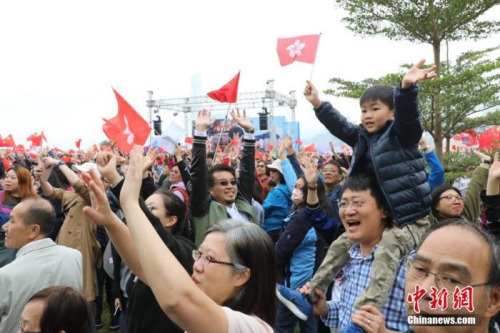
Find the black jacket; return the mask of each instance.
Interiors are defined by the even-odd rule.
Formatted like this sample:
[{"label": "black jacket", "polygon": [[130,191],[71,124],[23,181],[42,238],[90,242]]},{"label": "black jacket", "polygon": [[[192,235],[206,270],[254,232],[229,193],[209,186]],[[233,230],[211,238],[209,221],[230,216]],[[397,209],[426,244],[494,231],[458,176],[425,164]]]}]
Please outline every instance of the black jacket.
[{"label": "black jacket", "polygon": [[424,217],[429,214],[432,201],[424,163],[418,146],[423,130],[420,120],[418,106],[418,87],[415,85],[406,89],[397,87],[395,91],[394,104],[395,120],[388,121],[385,127],[376,133],[371,135],[360,126],[352,124],[327,102],[323,102],[319,108],[315,110],[317,117],[331,133],[352,147],[353,151],[351,174],[356,173],[364,167],[359,164],[371,161],[376,178],[384,196],[386,206],[395,224],[400,227]]},{"label": "black jacket", "polygon": [[484,207],[486,213],[487,223],[487,230],[492,234],[498,238],[500,238],[500,194],[496,195],[486,195],[486,191],[484,189],[480,194]]}]

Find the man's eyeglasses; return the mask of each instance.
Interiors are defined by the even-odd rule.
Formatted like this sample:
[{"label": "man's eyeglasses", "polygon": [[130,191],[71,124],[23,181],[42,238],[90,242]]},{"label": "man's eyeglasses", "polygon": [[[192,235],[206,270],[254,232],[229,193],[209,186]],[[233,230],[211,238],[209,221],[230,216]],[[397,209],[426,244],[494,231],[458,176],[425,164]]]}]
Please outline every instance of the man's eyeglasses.
[{"label": "man's eyeglasses", "polygon": [[455,200],[455,199],[459,201],[463,201],[464,200],[463,197],[462,197],[458,195],[445,195],[447,196],[443,196],[439,198],[439,200],[446,199],[446,200],[451,202],[451,201]]},{"label": "man's eyeglasses", "polygon": [[350,206],[355,208],[359,208],[363,206],[366,202],[358,200],[356,200],[351,202],[345,201],[340,201],[338,205],[340,206],[338,207],[342,209],[346,209]]},{"label": "man's eyeglasses", "polygon": [[237,183],[236,179],[227,180],[223,179],[225,180],[221,180],[217,182],[215,182],[215,185],[228,186],[226,185],[232,184],[230,185],[235,186]]},{"label": "man's eyeglasses", "polygon": [[204,267],[208,266],[208,264],[212,263],[216,264],[234,266],[234,264],[233,263],[221,261],[217,260],[210,256],[206,255],[204,257],[203,253],[197,250],[193,250],[192,252],[192,256],[195,261],[201,260],[201,262]]},{"label": "man's eyeglasses", "polygon": [[[405,258],[405,265],[408,275],[415,279],[419,280],[423,280],[429,276],[429,274],[434,275],[436,287],[439,289],[445,288],[448,290],[453,290],[457,287],[462,289],[467,284],[460,279],[450,274],[440,273],[435,273],[431,272],[424,266],[418,262],[414,260],[409,258]],[[488,282],[473,284],[467,286],[474,287],[484,286],[490,284],[489,280]]]}]

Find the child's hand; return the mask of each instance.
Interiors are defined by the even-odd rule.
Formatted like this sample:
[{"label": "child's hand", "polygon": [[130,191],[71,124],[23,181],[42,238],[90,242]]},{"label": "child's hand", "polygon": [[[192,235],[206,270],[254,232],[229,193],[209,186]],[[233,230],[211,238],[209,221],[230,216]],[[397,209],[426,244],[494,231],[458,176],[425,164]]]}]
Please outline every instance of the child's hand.
[{"label": "child's hand", "polygon": [[312,104],[314,108],[318,108],[321,104],[321,100],[319,99],[319,95],[317,90],[315,86],[309,81],[306,81],[306,85],[304,89],[304,95],[307,100]]},{"label": "child's hand", "polygon": [[421,59],[418,63],[407,72],[403,78],[401,86],[404,89],[409,87],[412,85],[417,83],[422,80],[435,78],[438,75],[434,71],[438,66],[434,65],[428,68],[422,69],[422,65],[425,63],[425,59]]}]

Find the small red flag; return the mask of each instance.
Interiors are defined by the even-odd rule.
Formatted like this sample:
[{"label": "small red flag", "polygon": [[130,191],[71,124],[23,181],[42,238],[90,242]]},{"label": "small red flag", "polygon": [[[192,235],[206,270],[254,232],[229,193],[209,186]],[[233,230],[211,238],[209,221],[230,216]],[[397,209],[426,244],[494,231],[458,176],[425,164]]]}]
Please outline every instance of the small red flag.
[{"label": "small red flag", "polygon": [[20,144],[16,146],[15,145],[14,152],[17,153],[23,153],[25,152],[25,148],[24,145]]},{"label": "small red flag", "polygon": [[304,143],[299,139],[298,139],[294,142],[298,145],[300,146]]},{"label": "small red flag", "polygon": [[37,133],[35,133],[31,135],[27,138],[27,141],[31,141],[33,146],[38,147],[40,147],[42,144],[42,140],[43,140],[47,141],[42,130],[42,132],[39,136]]},{"label": "small red flag", "polygon": [[4,145],[2,136],[0,134],[0,147],[3,147]]},{"label": "small red flag", "polygon": [[3,141],[3,145],[7,147],[15,147],[16,145],[12,136],[12,134],[9,134]]},{"label": "small red flag", "polygon": [[304,151],[309,152],[315,152],[316,150],[315,143],[312,143],[312,144],[304,148]]},{"label": "small red flag", "polygon": [[107,137],[113,142],[115,142],[117,147],[124,152],[128,152],[132,149],[134,145],[143,145],[146,141],[150,133],[151,129],[149,125],[132,107],[120,94],[113,89],[118,103],[118,115],[108,120],[104,119],[105,123],[103,126],[103,130]]},{"label": "small red flag", "polygon": [[81,138],[79,139],[75,142],[76,147],[79,149],[80,149],[81,142]]},{"label": "small red flag", "polygon": [[194,140],[193,137],[185,137],[185,138],[184,142],[189,144],[193,144]]},{"label": "small red flag", "polygon": [[207,93],[207,96],[217,101],[222,102],[235,103],[237,100],[238,87],[239,83],[240,73],[239,71],[238,74],[226,84],[219,89]]},{"label": "small red flag", "polygon": [[268,151],[272,151],[274,148],[275,147],[271,144],[269,144],[268,147]]},{"label": "small red flag", "polygon": [[[2,162],[4,166],[5,171],[10,169],[12,164],[10,160],[5,156],[2,156]],[[9,154],[10,156],[10,153],[8,149],[6,152],[7,157]]]},{"label": "small red flag", "polygon": [[286,38],[279,38],[277,44],[277,51],[281,67],[282,66],[286,66],[296,61],[308,63],[313,64],[315,61],[316,52],[318,47],[320,35],[307,35],[303,36],[294,37]]}]

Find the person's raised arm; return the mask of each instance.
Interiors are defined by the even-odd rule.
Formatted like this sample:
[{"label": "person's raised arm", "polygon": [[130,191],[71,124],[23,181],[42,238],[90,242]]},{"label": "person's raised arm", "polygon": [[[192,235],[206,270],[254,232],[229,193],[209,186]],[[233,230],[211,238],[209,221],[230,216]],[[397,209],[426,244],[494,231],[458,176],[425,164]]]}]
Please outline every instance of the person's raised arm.
[{"label": "person's raised arm", "polygon": [[488,177],[488,172],[490,165],[491,161],[491,157],[477,150],[473,152],[481,159],[481,163],[479,165],[474,171],[471,181],[469,182],[464,200],[464,209],[463,214],[469,221],[474,222],[479,218],[481,212],[480,197],[480,192],[486,188]]},{"label": "person's raised arm", "polygon": [[283,173],[283,178],[285,179],[286,185],[290,190],[291,191],[293,191],[294,186],[297,179],[297,176],[291,164],[286,155],[285,145],[284,140],[281,140],[279,146],[278,151],[278,155],[281,162],[281,165]]},{"label": "person's raised arm", "polygon": [[291,136],[287,135],[283,138],[285,150],[287,151],[287,155],[286,156],[287,158],[290,162],[297,177],[300,177],[303,173],[303,171],[297,158],[297,155],[295,150],[293,147],[293,140]]},{"label": "person's raised arm", "polygon": [[253,125],[246,117],[246,110],[241,113],[238,109],[236,112],[232,109],[231,115],[235,122],[245,130],[242,156],[240,162],[240,172],[238,182],[238,192],[248,203],[252,202],[254,184],[255,182],[254,176],[255,170],[255,148],[254,129]]},{"label": "person's raised arm", "polygon": [[500,166],[499,153],[497,152],[494,156],[493,162],[490,167],[489,172],[487,183],[486,191],[486,195],[491,196],[500,194]]},{"label": "person's raised arm", "polygon": [[425,64],[425,59],[421,59],[416,65],[409,69],[404,76],[400,85],[395,89],[394,96],[394,127],[401,143],[408,145],[417,145],[423,133],[423,128],[421,123],[418,102],[418,90],[417,83],[422,80],[436,78],[435,65],[428,68],[420,68]]},{"label": "person's raised arm", "polygon": [[182,266],[161,240],[139,206],[138,199],[142,177],[141,163],[142,153],[140,146],[136,146],[130,153],[130,164],[120,197],[121,206],[126,217],[141,264],[150,286],[158,302],[163,310],[174,322],[187,331],[192,332],[227,332],[228,328],[227,318],[222,308],[218,305],[198,288]]},{"label": "person's raised arm", "polygon": [[185,186],[188,193],[192,192],[192,188],[190,172],[189,168],[186,162],[182,157],[180,153],[180,148],[177,144],[174,151],[174,155],[176,162],[176,164],[179,169],[181,176],[183,182]]},{"label": "person's raised arm", "polygon": [[47,197],[51,196],[54,192],[54,188],[52,186],[48,181],[49,178],[52,171],[54,167],[54,165],[49,164],[45,165],[45,163],[39,163],[35,169],[35,177],[38,178],[39,182],[40,182],[40,186],[45,196]]},{"label": "person's raised arm", "polygon": [[195,129],[192,153],[193,154],[191,171],[191,181],[193,189],[197,190],[190,192],[190,206],[191,212],[194,217],[204,216],[207,212],[209,208],[209,197],[207,172],[206,153],[207,130],[215,121],[211,116],[210,111],[202,110],[198,112],[195,122]]},{"label": "person's raised arm", "polygon": [[45,163],[51,165],[58,165],[59,169],[63,174],[68,181],[68,183],[72,186],[74,186],[80,179],[76,173],[72,170],[64,163],[62,163],[58,160],[51,157],[46,157],[44,160]]},{"label": "person's raised arm", "polygon": [[431,191],[438,186],[444,183],[444,169],[435,152],[430,146],[424,138],[422,137],[419,142],[419,146],[422,148],[426,161],[429,166],[430,170],[427,181],[431,187]]}]

